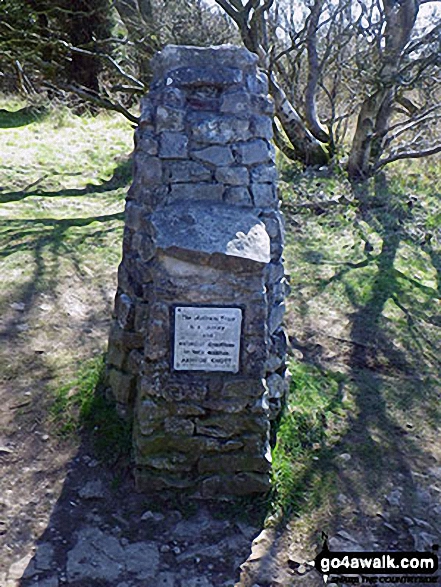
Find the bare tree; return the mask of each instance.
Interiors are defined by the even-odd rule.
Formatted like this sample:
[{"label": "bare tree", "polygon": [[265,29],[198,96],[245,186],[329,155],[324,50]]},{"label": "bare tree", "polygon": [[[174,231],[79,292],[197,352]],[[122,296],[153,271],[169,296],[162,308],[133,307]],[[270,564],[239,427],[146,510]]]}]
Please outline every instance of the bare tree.
[{"label": "bare tree", "polygon": [[[390,162],[407,157],[420,157],[439,152],[439,140],[430,129],[437,122],[440,112],[440,95],[433,82],[439,78],[440,56],[440,22],[426,23],[426,31],[418,31],[417,20],[420,6],[430,0],[305,0],[302,4],[290,2],[280,3],[261,0],[216,0],[217,4],[234,20],[246,47],[258,54],[261,67],[267,71],[280,125],[275,127],[275,142],[288,157],[300,159],[307,164],[322,163],[329,157],[341,155],[348,145],[348,131],[352,130],[347,167],[351,179],[362,179],[374,174]],[[303,17],[293,17],[294,9],[303,6]],[[283,33],[276,36],[277,28],[283,28]]]},{"label": "bare tree", "polygon": [[[375,39],[375,56],[376,68],[373,72],[372,91],[368,92],[361,105],[348,161],[348,174],[354,179],[367,177],[388,163],[403,158],[427,156],[441,150],[441,143],[430,144],[421,138],[421,130],[429,120],[435,120],[440,113],[439,96],[432,96],[432,105],[418,106],[406,97],[406,91],[415,90],[418,85],[434,66],[440,65],[440,25],[436,25],[418,39],[413,39],[420,3],[416,0],[403,0],[399,3],[392,0],[383,0],[378,6],[382,24]],[[360,3],[365,13],[368,14],[368,6]],[[395,146],[398,138],[405,139],[399,146]]]}]

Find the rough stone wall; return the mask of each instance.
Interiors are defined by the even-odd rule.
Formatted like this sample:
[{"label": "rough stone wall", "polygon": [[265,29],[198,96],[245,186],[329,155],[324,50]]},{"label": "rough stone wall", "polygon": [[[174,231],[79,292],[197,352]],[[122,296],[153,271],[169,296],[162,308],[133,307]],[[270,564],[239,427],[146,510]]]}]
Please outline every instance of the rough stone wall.
[{"label": "rough stone wall", "polygon": [[[257,72],[255,56],[246,50],[231,46],[201,48],[168,46],[154,60],[154,78],[149,94],[143,99],[141,121],[135,135],[134,180],[127,198],[122,262],[119,268],[114,318],[109,341],[108,364],[109,385],[120,412],[133,420],[133,441],[138,487],[144,489],[185,488],[206,497],[222,494],[242,494],[267,491],[269,484],[270,463],[269,438],[270,420],[278,415],[285,392],[285,336],[281,327],[287,286],[282,262],[283,228],[277,195],[274,150],[271,144],[273,104],[267,95],[267,80]],[[172,364],[173,310],[175,305],[240,307],[243,314],[239,372],[175,371]]]}]

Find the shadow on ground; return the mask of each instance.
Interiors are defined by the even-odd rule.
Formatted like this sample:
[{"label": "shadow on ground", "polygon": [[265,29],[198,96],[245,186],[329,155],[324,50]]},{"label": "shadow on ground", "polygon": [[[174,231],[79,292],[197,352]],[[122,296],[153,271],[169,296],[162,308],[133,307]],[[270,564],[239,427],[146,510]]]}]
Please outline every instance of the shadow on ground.
[{"label": "shadow on ground", "polygon": [[[324,581],[305,563],[321,551],[323,530],[330,536],[330,549],[336,551],[429,551],[441,541],[441,509],[439,499],[441,476],[440,455],[436,441],[441,415],[439,404],[441,364],[439,300],[441,296],[439,252],[426,239],[416,240],[410,229],[413,219],[411,208],[389,188],[383,177],[378,177],[373,195],[360,188],[357,193],[357,222],[364,221],[382,238],[381,250],[375,255],[369,245],[365,245],[365,259],[359,262],[338,263],[332,277],[318,280],[311,298],[337,282],[344,283],[345,294],[353,309],[348,314],[348,338],[334,336],[319,324],[309,321],[306,299],[292,299],[292,303],[303,307],[304,324],[290,336],[293,351],[325,376],[343,371],[342,387],[329,400],[328,411],[347,410],[347,395],[353,403],[344,432],[336,444],[317,446],[305,436],[304,450],[308,455],[292,484],[287,503],[289,511],[263,558],[254,563],[253,576],[271,581],[277,571],[267,571],[272,566],[281,570],[288,563],[296,576],[287,585],[320,586]],[[408,271],[399,271],[395,268],[398,250],[404,242],[427,253],[436,272],[437,289],[425,285]],[[358,296],[346,276],[366,267],[372,267],[372,279],[369,292]],[[399,320],[386,317],[391,303],[399,314]],[[326,421],[327,414],[322,412],[323,430],[328,431],[331,423]],[[318,250],[313,259],[323,259],[323,252]],[[295,384],[291,405],[295,411]]]},{"label": "shadow on ground", "polygon": [[27,106],[15,111],[9,111],[5,109],[0,109],[0,129],[15,128],[26,126],[32,123],[40,120],[46,116],[46,112],[44,108],[37,108],[34,106]]}]

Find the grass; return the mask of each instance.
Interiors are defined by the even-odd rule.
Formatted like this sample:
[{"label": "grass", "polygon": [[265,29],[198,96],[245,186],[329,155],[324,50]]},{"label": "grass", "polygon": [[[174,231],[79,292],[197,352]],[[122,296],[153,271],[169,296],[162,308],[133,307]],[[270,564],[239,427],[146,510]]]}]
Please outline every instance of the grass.
[{"label": "grass", "polygon": [[[0,272],[0,333],[9,343],[0,347],[1,381],[6,385],[13,383],[15,394],[28,393],[44,398],[40,405],[47,404],[47,389],[63,389],[67,381],[76,380],[84,362],[104,351],[116,283],[116,271],[121,254],[124,198],[131,176],[130,154],[133,140],[133,128],[124,119],[103,113],[97,116],[75,116],[64,107],[31,109],[15,98],[3,97],[0,101],[0,122],[2,137],[2,148],[0,154]],[[66,427],[73,426],[71,415],[67,414]]]},{"label": "grass", "polygon": [[315,507],[324,491],[329,499],[334,492],[331,471],[327,470],[325,464],[335,444],[340,438],[347,428],[347,415],[351,406],[349,401],[343,398],[342,389],[345,378],[342,374],[323,370],[315,366],[291,360],[289,364],[292,380],[285,410],[278,430],[277,443],[273,453],[273,494],[272,507],[273,511],[282,510],[286,516],[294,511],[299,514],[304,507]]},{"label": "grass", "polygon": [[105,461],[115,461],[122,457],[128,457],[131,449],[131,439],[130,426],[117,415],[114,405],[105,396],[105,371],[106,359],[105,355],[100,355],[89,361],[79,370],[77,378],[54,391],[55,398],[50,410],[51,414],[56,426],[61,434],[66,435],[75,434],[82,429],[86,430],[92,439],[97,455]]}]

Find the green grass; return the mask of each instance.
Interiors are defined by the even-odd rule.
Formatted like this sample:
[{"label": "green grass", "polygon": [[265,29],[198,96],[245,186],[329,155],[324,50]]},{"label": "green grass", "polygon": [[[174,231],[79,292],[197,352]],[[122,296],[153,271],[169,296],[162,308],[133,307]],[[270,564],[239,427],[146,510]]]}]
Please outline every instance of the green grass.
[{"label": "green grass", "polygon": [[100,355],[89,361],[80,369],[76,378],[54,391],[54,399],[50,411],[54,423],[60,434],[65,435],[77,434],[82,430],[86,430],[91,436],[97,455],[104,460],[114,460],[130,454],[131,444],[130,426],[117,415],[114,404],[105,397],[105,355]]},{"label": "green grass", "polygon": [[351,406],[347,399],[343,399],[342,390],[345,378],[342,374],[323,370],[311,365],[290,360],[289,367],[292,376],[292,380],[285,410],[278,428],[277,443],[273,451],[273,486],[272,507],[275,512],[280,509],[287,515],[294,512],[298,515],[305,507],[315,507],[330,498],[334,492],[331,470],[327,470],[326,463],[332,453],[333,447],[346,430],[348,416]]}]

